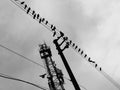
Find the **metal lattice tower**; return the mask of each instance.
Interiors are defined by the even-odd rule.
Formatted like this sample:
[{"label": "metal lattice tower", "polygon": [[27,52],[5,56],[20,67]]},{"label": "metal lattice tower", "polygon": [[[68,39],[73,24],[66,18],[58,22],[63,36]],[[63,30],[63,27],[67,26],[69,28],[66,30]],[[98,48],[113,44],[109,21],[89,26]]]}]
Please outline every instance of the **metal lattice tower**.
[{"label": "metal lattice tower", "polygon": [[46,68],[47,69],[47,73],[48,83],[50,90],[65,90],[63,85],[64,83],[63,74],[61,70],[57,68],[55,63],[52,59],[52,54],[50,48],[51,47],[48,47],[45,43],[40,45],[39,44],[40,49],[39,52],[42,59],[45,59],[43,60]]}]

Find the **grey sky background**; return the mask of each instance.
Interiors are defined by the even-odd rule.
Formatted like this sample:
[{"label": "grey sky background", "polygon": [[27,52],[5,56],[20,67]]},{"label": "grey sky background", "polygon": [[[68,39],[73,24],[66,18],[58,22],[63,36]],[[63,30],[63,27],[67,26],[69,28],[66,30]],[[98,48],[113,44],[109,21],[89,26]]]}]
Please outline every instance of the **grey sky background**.
[{"label": "grey sky background", "polygon": [[[114,79],[120,84],[120,58],[119,56],[120,50],[120,2],[119,0],[26,0],[26,3],[42,16],[46,18],[49,22],[54,24],[56,26],[62,31],[70,38],[78,44],[91,58],[95,61]],[[4,45],[33,60],[43,65],[43,63],[39,55],[39,49],[38,44],[45,42],[50,46],[53,54],[53,60],[55,60],[58,67],[63,70],[64,76],[69,78],[60,57],[58,55],[54,45],[52,42],[53,38],[52,37],[52,33],[37,22],[20,9],[9,0],[1,0],[0,5],[0,44]],[[0,72],[11,76],[29,81],[48,88],[47,79],[42,79],[38,76],[45,73],[44,69],[38,66],[33,64],[18,56],[13,54],[6,50],[0,47]],[[98,72],[91,66],[79,55],[71,49],[65,50],[65,55],[72,69],[79,84],[87,88],[87,90],[119,90],[113,85]],[[15,81],[0,78],[0,90],[40,90],[35,87],[22,83]],[[66,83],[65,86],[66,90],[74,90],[71,83],[65,79]],[[83,87],[82,90],[86,90]]]}]

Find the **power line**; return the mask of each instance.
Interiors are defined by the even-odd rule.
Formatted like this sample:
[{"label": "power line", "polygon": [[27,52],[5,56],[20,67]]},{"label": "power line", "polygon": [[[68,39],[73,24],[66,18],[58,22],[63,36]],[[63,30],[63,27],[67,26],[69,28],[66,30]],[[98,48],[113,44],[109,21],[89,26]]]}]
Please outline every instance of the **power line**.
[{"label": "power line", "polygon": [[1,47],[9,51],[10,52],[15,54],[21,57],[30,62],[42,67],[42,68],[46,68],[40,64],[36,62],[31,59],[28,58],[23,55],[20,54],[15,51],[10,49],[7,47],[1,44],[0,43],[0,47]]},{"label": "power line", "polygon": [[[22,55],[17,52],[12,50],[5,46],[1,44],[0,43],[0,47],[1,47],[17,55],[33,63],[37,65],[43,67],[41,68],[45,69],[45,67],[38,63],[33,61],[33,60],[26,57]],[[65,79],[70,81],[71,80],[66,77],[64,77]]]},{"label": "power line", "polygon": [[13,80],[25,83],[33,86],[43,90],[49,90],[47,89],[46,89],[43,87],[33,83],[20,79],[12,77],[8,75],[6,75],[2,73],[0,73],[0,77]]}]

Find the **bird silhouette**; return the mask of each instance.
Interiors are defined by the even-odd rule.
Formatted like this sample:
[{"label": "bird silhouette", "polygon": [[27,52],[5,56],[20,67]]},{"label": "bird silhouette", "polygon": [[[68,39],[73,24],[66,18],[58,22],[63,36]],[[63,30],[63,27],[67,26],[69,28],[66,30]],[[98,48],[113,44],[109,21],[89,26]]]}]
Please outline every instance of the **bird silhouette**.
[{"label": "bird silhouette", "polygon": [[81,54],[83,54],[83,51],[81,51]]},{"label": "bird silhouette", "polygon": [[46,21],[45,20],[45,18],[42,18],[42,22]]},{"label": "bird silhouette", "polygon": [[38,13],[37,15],[37,19],[39,19],[40,15]]},{"label": "bird silhouette", "polygon": [[32,12],[32,15],[36,14],[35,13],[34,9]]},{"label": "bird silhouette", "polygon": [[34,20],[36,18],[36,14],[34,14],[33,17]]},{"label": "bird silhouette", "polygon": [[81,49],[79,47],[78,51],[79,53]]},{"label": "bird silhouette", "polygon": [[77,46],[74,48],[77,49],[79,47]]},{"label": "bird silhouette", "polygon": [[40,75],[41,78],[45,78],[46,74],[42,74],[44,75]]},{"label": "bird silhouette", "polygon": [[47,26],[48,22],[47,19],[45,23]]},{"label": "bird silhouette", "polygon": [[42,21],[40,17],[39,22],[40,24]]},{"label": "bird silhouette", "polygon": [[72,46],[73,46],[74,48],[75,44],[74,42]]},{"label": "bird silhouette", "polygon": [[56,31],[53,32],[53,38],[56,34]]},{"label": "bird silhouette", "polygon": [[24,1],[20,3],[22,4],[26,3],[24,2]]},{"label": "bird silhouette", "polygon": [[51,28],[53,32],[54,30],[55,32],[56,27],[54,26]]},{"label": "bird silhouette", "polygon": [[95,69],[97,66],[97,64],[95,64]]},{"label": "bird silhouette", "polygon": [[87,57],[87,53],[86,55],[85,53],[84,58]]},{"label": "bird silhouette", "polygon": [[27,7],[27,5],[25,3],[24,9],[28,8]]},{"label": "bird silhouette", "polygon": [[30,12],[31,8],[29,7],[27,11],[27,14]]}]

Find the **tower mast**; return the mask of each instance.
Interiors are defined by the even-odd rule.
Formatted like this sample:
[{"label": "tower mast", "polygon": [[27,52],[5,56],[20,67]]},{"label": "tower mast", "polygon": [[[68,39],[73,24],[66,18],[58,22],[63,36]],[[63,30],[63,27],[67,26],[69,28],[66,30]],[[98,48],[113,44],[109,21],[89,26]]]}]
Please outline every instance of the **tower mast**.
[{"label": "tower mast", "polygon": [[39,49],[40,56],[43,60],[44,59],[45,66],[47,70],[48,85],[49,85],[50,90],[65,90],[63,85],[64,83],[63,74],[61,70],[57,68],[55,63],[52,59],[52,54],[50,48],[51,47],[48,47],[45,43],[40,45],[39,44],[40,50]]}]

